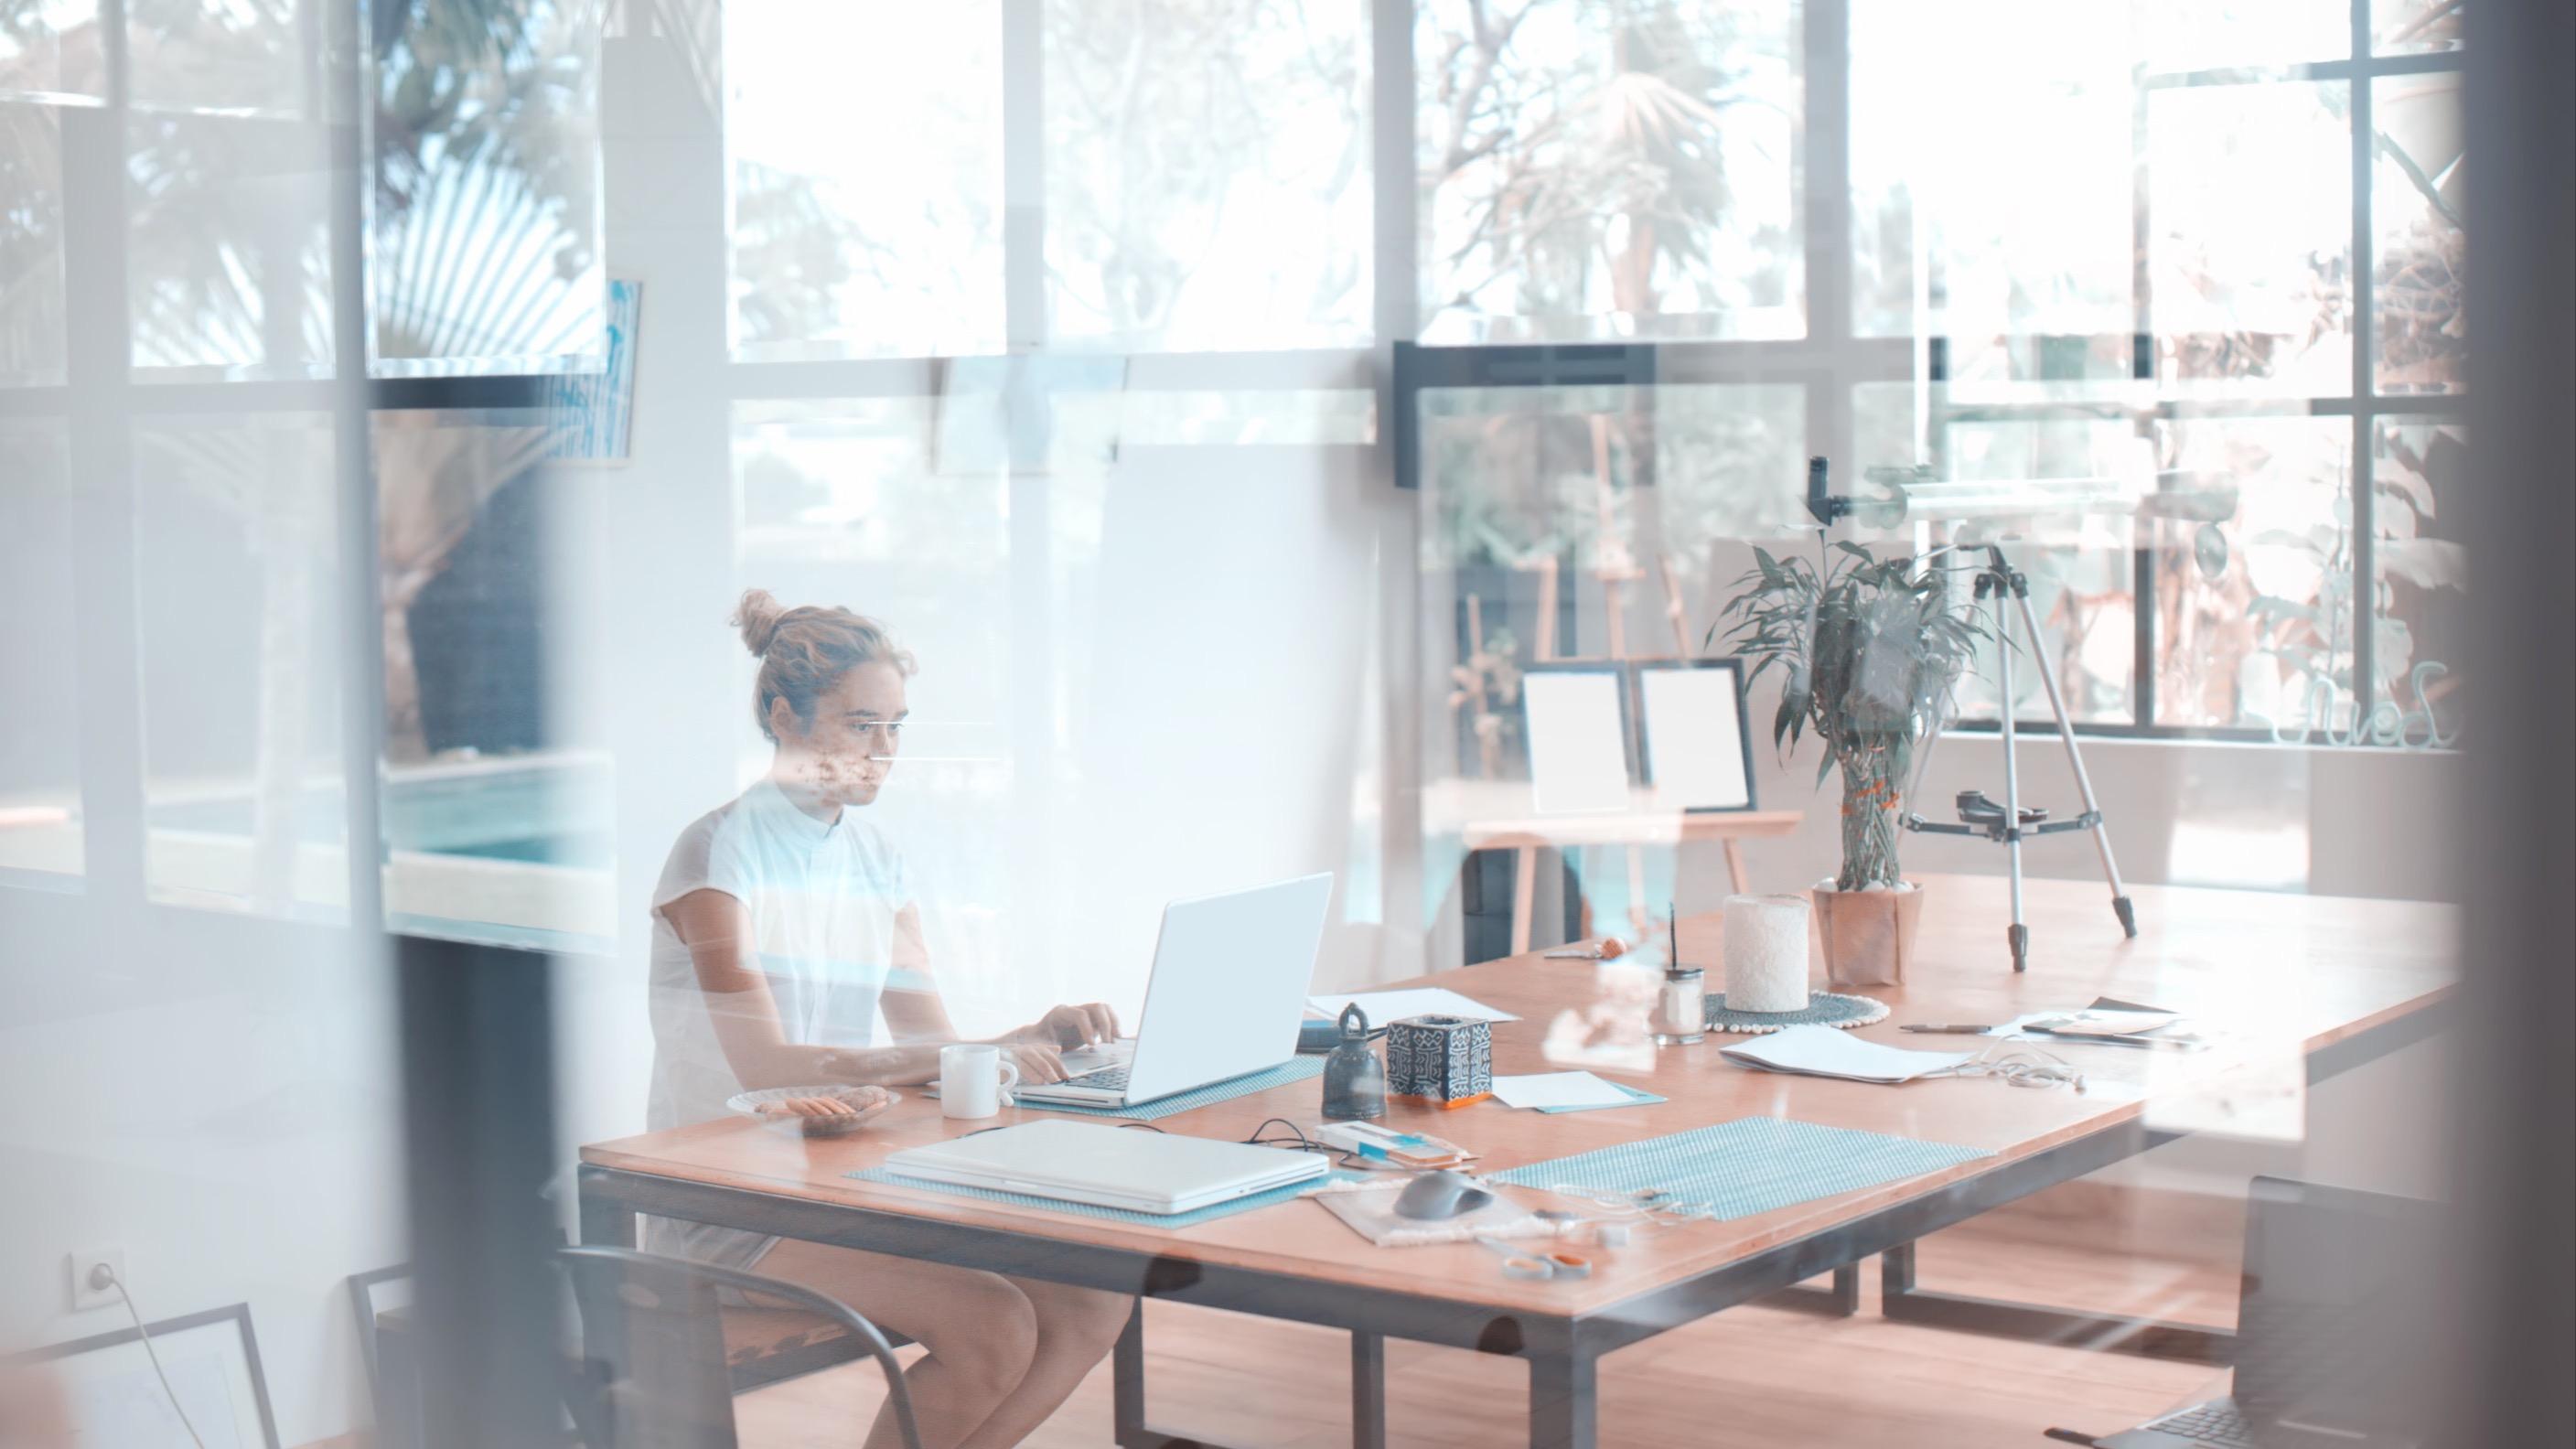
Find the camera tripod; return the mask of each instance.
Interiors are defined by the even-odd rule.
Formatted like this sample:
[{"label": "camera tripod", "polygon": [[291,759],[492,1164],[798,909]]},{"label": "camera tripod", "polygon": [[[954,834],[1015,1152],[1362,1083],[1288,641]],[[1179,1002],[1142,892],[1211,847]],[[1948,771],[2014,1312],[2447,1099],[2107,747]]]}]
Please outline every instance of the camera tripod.
[{"label": "camera tripod", "polygon": [[[1980,790],[1964,790],[1957,796],[1959,823],[1933,822],[1910,812],[1899,819],[1904,828],[1922,833],[1985,837],[2009,848],[2011,913],[2006,939],[2015,973],[2027,970],[2028,930],[2023,918],[2022,842],[2027,837],[2089,829],[2112,894],[2112,906],[2127,938],[2138,936],[2134,908],[2122,885],[2102,816],[2072,729],[2071,721],[2030,600],[2026,576],[2010,567],[1999,545],[1986,544],[1987,563],[1975,575],[1973,599],[1981,605],[1991,600],[1995,611],[2004,781],[2004,801],[1993,801]],[[2047,694],[2085,810],[2075,818],[2051,822],[2048,810],[2021,806],[2017,773],[2012,622],[2016,611]],[[1938,734],[1927,742],[1915,778],[1923,778]]]}]

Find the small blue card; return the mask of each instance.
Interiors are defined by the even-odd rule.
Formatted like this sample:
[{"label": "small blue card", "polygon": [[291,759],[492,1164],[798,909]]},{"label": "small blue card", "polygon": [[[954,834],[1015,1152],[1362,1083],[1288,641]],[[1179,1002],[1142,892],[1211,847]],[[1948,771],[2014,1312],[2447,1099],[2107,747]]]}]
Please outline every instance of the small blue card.
[{"label": "small blue card", "polygon": [[1631,1087],[1602,1077],[1604,1082],[1627,1096],[1630,1100],[1623,1103],[1607,1103],[1542,1107],[1536,1110],[1549,1114],[1620,1109],[1626,1107],[1659,1104],[1669,1100],[1662,1096]]}]

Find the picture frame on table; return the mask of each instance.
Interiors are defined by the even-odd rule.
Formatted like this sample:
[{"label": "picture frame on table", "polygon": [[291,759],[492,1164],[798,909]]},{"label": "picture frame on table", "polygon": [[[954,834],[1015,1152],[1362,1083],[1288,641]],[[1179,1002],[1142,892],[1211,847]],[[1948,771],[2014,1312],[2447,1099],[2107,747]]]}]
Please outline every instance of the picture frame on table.
[{"label": "picture frame on table", "polygon": [[[209,1449],[281,1449],[248,1305],[235,1304],[136,1328],[130,1327],[34,1350],[20,1361],[44,1364],[56,1378],[84,1442],[125,1449]],[[173,1407],[173,1397],[185,1410],[185,1422]]]},{"label": "picture frame on table", "polygon": [[1520,683],[1524,743],[1531,787],[1531,810],[1536,815],[1622,814],[1634,809],[1634,767],[1628,686],[1622,665],[1609,661],[1547,661],[1526,665]]},{"label": "picture frame on table", "polygon": [[1629,669],[1637,731],[1638,775],[1653,808],[1691,813],[1749,812],[1758,808],[1743,665],[1736,657],[1631,661]]}]

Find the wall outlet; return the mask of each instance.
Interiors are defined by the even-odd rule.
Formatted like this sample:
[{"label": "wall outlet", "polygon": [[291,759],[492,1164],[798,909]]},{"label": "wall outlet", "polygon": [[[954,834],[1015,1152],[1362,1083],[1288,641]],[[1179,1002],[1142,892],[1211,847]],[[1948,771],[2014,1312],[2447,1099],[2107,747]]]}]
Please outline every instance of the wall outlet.
[{"label": "wall outlet", "polygon": [[122,1300],[115,1286],[93,1287],[91,1278],[94,1268],[104,1265],[118,1283],[124,1282],[125,1262],[122,1247],[106,1247],[72,1253],[67,1257],[69,1300],[72,1311],[116,1307]]}]

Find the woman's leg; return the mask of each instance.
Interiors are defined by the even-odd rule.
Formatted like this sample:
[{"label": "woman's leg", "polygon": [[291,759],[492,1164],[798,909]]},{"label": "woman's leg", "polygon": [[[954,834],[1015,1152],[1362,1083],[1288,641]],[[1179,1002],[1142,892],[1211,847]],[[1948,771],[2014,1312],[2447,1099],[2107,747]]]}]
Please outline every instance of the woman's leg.
[{"label": "woman's leg", "polygon": [[1110,1350],[1128,1321],[1136,1300],[1125,1295],[1027,1279],[1010,1279],[1033,1308],[1037,1326],[1036,1354],[1017,1387],[968,1439],[962,1449],[1009,1449],[1047,1420]]},{"label": "woman's leg", "polygon": [[[784,1239],[761,1258],[751,1271],[795,1283],[836,1298],[880,1326],[914,1339],[930,1351],[905,1374],[926,1449],[952,1449],[986,1442],[976,1431],[1003,1405],[1013,1401],[1037,1357],[1042,1318],[1016,1282],[996,1274]],[[900,1436],[890,1408],[881,1412],[865,1442],[868,1449],[900,1449]]]}]

